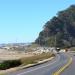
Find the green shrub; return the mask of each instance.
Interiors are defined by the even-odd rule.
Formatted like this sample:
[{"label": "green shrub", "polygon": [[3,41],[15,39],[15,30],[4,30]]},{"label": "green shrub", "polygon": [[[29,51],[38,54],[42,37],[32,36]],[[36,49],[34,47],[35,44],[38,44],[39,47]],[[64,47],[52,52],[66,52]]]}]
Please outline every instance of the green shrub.
[{"label": "green shrub", "polygon": [[21,65],[21,64],[20,60],[6,60],[8,61],[4,61],[4,62],[0,64],[0,70],[4,70],[7,69]]}]

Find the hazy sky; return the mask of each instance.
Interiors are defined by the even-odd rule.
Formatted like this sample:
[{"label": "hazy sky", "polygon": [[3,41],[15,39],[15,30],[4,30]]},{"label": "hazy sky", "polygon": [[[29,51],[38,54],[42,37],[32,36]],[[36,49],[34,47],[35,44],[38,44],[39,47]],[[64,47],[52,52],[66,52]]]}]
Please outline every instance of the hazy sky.
[{"label": "hazy sky", "polygon": [[6,43],[21,42],[31,42],[33,41],[38,37],[39,33],[43,28],[44,24],[54,16],[56,15],[58,11],[65,9],[70,6],[70,5],[75,4],[75,0],[0,0],[0,43]]}]

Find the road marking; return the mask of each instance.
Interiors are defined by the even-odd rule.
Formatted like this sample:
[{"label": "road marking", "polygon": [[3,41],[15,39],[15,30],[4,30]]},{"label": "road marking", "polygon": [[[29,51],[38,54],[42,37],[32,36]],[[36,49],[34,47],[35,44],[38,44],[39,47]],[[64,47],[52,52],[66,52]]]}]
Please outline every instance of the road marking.
[{"label": "road marking", "polygon": [[57,62],[60,58],[60,56],[57,57],[59,58],[55,61],[45,66],[42,66],[32,70],[24,72],[17,74],[15,75],[21,75],[34,71],[39,69],[44,68],[53,64]]},{"label": "road marking", "polygon": [[57,71],[52,75],[60,75],[60,73],[66,69],[72,62],[72,58],[70,56],[68,63],[62,67]]}]

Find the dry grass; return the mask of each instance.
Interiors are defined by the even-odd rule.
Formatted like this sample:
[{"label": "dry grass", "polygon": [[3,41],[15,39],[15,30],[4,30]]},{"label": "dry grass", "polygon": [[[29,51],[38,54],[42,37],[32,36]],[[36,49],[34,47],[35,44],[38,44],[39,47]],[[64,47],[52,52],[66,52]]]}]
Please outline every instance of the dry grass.
[{"label": "dry grass", "polygon": [[14,53],[10,51],[8,52],[0,53],[0,60],[15,60],[20,59],[24,57],[29,57],[34,55],[32,54],[24,53],[23,51],[22,53],[14,52]]},{"label": "dry grass", "polygon": [[29,57],[22,58],[21,61],[23,64],[24,65],[37,63],[39,61],[49,58],[54,56],[54,54],[50,53],[43,53],[41,54]]}]

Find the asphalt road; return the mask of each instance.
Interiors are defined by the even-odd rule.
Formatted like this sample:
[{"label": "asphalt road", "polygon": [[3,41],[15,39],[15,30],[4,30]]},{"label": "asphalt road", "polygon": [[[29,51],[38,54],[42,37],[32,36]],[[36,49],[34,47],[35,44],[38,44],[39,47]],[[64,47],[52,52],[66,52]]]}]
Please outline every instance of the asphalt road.
[{"label": "asphalt road", "polygon": [[75,75],[75,53],[68,53],[71,58],[72,56],[72,64],[60,74],[63,75]]},{"label": "asphalt road", "polygon": [[61,54],[57,54],[55,58],[53,60],[49,61],[46,63],[36,66],[25,69],[20,70],[15,72],[12,72],[5,75],[51,75],[58,70],[68,62],[69,58],[65,53],[59,53]]}]

